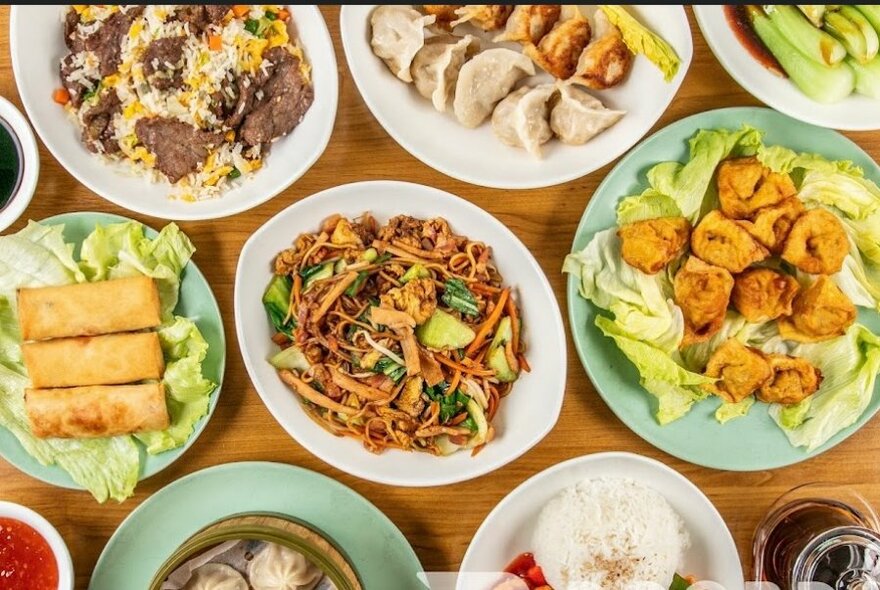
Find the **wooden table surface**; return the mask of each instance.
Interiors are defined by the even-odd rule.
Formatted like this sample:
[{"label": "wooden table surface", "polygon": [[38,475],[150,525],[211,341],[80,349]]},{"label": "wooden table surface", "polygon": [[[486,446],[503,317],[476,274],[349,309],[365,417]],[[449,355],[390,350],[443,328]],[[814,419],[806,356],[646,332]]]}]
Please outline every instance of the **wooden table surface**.
[{"label": "wooden table surface", "polygon": [[[77,588],[85,589],[100,551],[121,521],[140,503],[162,487],[193,471],[228,462],[254,460],[276,461],[302,466],[335,478],[375,503],[405,533],[427,571],[456,571],[470,540],[487,513],[512,489],[537,472],[570,458],[602,451],[628,451],[659,459],[684,474],[709,496],[728,523],[742,555],[744,568],[751,569],[751,536],[756,525],[777,496],[797,485],[816,480],[849,482],[880,506],[880,467],[873,462],[880,452],[880,421],[874,421],[833,450],[806,463],[779,470],[743,473],[709,470],[677,460],[653,448],[624,426],[602,402],[579,362],[569,336],[567,392],[561,418],[553,431],[529,453],[503,469],[470,482],[433,489],[394,488],[361,480],[324,464],[292,440],[269,414],[247,377],[235,337],[233,315],[233,280],[240,248],[253,231],[282,209],[311,194],[344,183],[375,179],[398,179],[432,186],[466,197],[507,224],[533,252],[549,278],[564,309],[564,278],[559,270],[585,206],[613,164],[576,181],[545,189],[511,192],[477,187],[442,175],[413,158],[384,131],[365,106],[348,71],[339,36],[339,8],[322,8],[334,41],[339,68],[340,99],[336,125],[329,146],[318,162],[294,185],[264,205],[227,219],[179,223],[198,248],[194,258],[209,280],[222,310],[228,344],[226,374],[217,410],[203,434],[181,460],[159,474],[139,484],[134,497],[120,504],[97,505],[88,493],[55,488],[28,477],[0,460],[0,499],[22,503],[40,512],[60,530],[71,550],[77,574]],[[678,95],[652,131],[690,115],[714,108],[760,104],[727,74],[710,52],[688,8],[694,40],[694,60]],[[29,217],[38,220],[61,212],[95,210],[128,215],[157,228],[162,221],[129,212],[106,201],[79,184],[40,144],[41,174],[34,200],[12,231],[20,228]],[[0,8],[0,94],[22,108],[13,77],[8,44],[8,6]],[[846,133],[876,159],[880,157],[880,132]],[[455,515],[434,509],[438,497],[454,498]]]}]

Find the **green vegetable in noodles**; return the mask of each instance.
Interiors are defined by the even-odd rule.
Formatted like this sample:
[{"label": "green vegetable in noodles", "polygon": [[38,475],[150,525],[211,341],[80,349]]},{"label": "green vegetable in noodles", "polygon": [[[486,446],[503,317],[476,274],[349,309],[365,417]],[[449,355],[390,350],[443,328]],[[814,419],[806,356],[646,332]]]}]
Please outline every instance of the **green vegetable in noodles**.
[{"label": "green vegetable in noodles", "polygon": [[378,252],[375,248],[369,247],[361,254],[360,258],[365,261],[371,263],[377,260],[378,256]]},{"label": "green vegetable in noodles", "polygon": [[[785,71],[801,91],[813,100],[822,103],[830,103],[838,101],[850,95],[855,87],[855,75],[851,68],[844,63],[831,66],[822,65],[806,57],[783,36],[761,9],[753,5],[748,5],[747,11],[755,31],[758,36],[780,63]],[[826,21],[832,16],[839,13],[829,13],[826,17]]]},{"label": "green vegetable in noodles", "polygon": [[448,383],[443,382],[433,387],[425,387],[425,392],[431,400],[439,403],[440,409],[439,419],[441,424],[445,423],[466,409],[471,398],[458,389],[449,395],[448,390]]},{"label": "green vegetable in noodles", "polygon": [[853,70],[855,74],[855,91],[860,94],[875,99],[880,99],[880,54],[877,57],[864,64],[851,57],[847,57],[846,62]]},{"label": "green vegetable in noodles", "polygon": [[308,289],[314,282],[332,277],[334,273],[335,261],[328,261],[304,268],[299,273],[303,280],[303,290]]},{"label": "green vegetable in noodles", "polygon": [[436,309],[426,322],[417,327],[415,333],[417,339],[422,345],[435,350],[452,350],[464,348],[474,340],[476,333],[467,325],[454,316],[440,309]]},{"label": "green vegetable in noodles", "polygon": [[345,294],[352,297],[356,296],[363,286],[369,276],[369,273],[365,271],[360,271],[352,284],[346,289]]},{"label": "green vegetable in noodles", "polygon": [[269,284],[263,296],[262,302],[272,324],[276,331],[293,338],[293,330],[296,326],[295,319],[289,316],[292,281],[288,275],[275,275]]},{"label": "green vegetable in noodles", "polygon": [[400,280],[404,284],[412,280],[423,278],[428,278],[431,276],[429,271],[420,264],[413,264],[404,274]]},{"label": "green vegetable in noodles", "polygon": [[396,383],[400,381],[406,374],[406,368],[387,357],[381,357],[370,370],[376,373],[382,373],[389,377]]},{"label": "green vegetable in noodles", "polygon": [[473,294],[462,280],[458,279],[448,279],[445,284],[443,293],[441,297],[442,302],[454,309],[466,315],[475,316],[479,314],[479,309],[475,298]]},{"label": "green vegetable in noodles", "polygon": [[839,11],[826,13],[824,29],[843,44],[850,55],[862,63],[866,63],[876,56],[880,45],[876,32],[860,11],[848,6],[842,6]]},{"label": "green vegetable in noodles", "polygon": [[833,65],[842,61],[847,54],[846,48],[836,39],[827,33],[813,25],[798,9],[790,5],[767,5],[764,9],[771,21],[789,42],[806,56],[820,64]]},{"label": "green vegetable in noodles", "polygon": [[269,359],[269,363],[277,369],[287,369],[301,371],[305,371],[309,369],[311,365],[302,351],[298,346],[292,345],[274,355]]}]

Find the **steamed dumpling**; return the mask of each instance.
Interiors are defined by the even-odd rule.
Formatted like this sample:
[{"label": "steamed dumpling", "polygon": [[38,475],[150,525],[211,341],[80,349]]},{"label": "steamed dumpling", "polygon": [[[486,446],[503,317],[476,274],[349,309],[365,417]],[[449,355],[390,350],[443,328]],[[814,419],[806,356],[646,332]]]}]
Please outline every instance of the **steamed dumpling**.
[{"label": "steamed dumpling", "polygon": [[481,124],[492,112],[499,101],[509,94],[514,85],[523,78],[534,74],[534,67],[530,59],[520,53],[504,48],[493,48],[478,54],[462,67],[456,84],[453,108],[456,117],[465,127],[474,128]]},{"label": "steamed dumpling", "polygon": [[577,5],[564,5],[561,10],[561,16],[553,27],[537,44],[531,43],[525,44],[523,51],[542,68],[556,78],[562,80],[566,79],[574,74],[580,56],[591,39],[591,28],[588,20],[581,12]]},{"label": "steamed dumpling", "polygon": [[523,147],[535,156],[541,157],[540,147],[552,137],[552,131],[548,120],[550,111],[549,102],[557,88],[552,84],[543,84],[533,88],[525,86],[513,92],[500,102],[493,112],[492,121],[493,132],[505,144],[515,147]]},{"label": "steamed dumpling", "polygon": [[489,31],[498,30],[504,27],[514,8],[512,5],[464,5],[454,11],[459,18],[452,22],[450,26],[454,27],[466,22],[470,22],[478,26],[485,31]]},{"label": "steamed dumpling", "polygon": [[564,144],[581,145],[619,121],[626,112],[607,109],[600,101],[585,91],[569,85],[563,85],[560,89],[560,95],[559,100],[550,113],[550,128]]},{"label": "steamed dumpling", "polygon": [[460,69],[468,58],[479,50],[479,40],[470,35],[460,38],[446,35],[430,38],[415,56],[411,68],[411,74],[417,90],[423,96],[432,100],[434,108],[442,112],[446,111],[453,96]]},{"label": "steamed dumpling", "polygon": [[248,583],[238,571],[228,565],[209,563],[199,567],[193,571],[193,574],[182,590],[249,590]]},{"label": "steamed dumpling", "polygon": [[374,10],[371,17],[372,38],[371,43],[374,54],[381,58],[398,78],[406,82],[412,82],[410,67],[414,57],[425,43],[425,32],[424,27],[433,23],[436,17],[432,15],[423,15],[409,6],[383,5]]},{"label": "steamed dumpling", "polygon": [[281,545],[270,543],[258,553],[250,563],[248,569],[250,583],[254,590],[312,590],[323,577],[322,571],[299,553]]},{"label": "steamed dumpling", "polygon": [[507,22],[504,31],[492,40],[496,42],[509,41],[521,43],[528,43],[537,44],[552,28],[560,16],[561,9],[560,5],[516,5]]},{"label": "steamed dumpling", "polygon": [[595,89],[605,89],[613,87],[621,83],[629,72],[632,66],[634,56],[624,42],[620,30],[608,19],[603,10],[597,10],[594,17],[595,33],[593,39],[579,57],[576,69],[570,81]]}]

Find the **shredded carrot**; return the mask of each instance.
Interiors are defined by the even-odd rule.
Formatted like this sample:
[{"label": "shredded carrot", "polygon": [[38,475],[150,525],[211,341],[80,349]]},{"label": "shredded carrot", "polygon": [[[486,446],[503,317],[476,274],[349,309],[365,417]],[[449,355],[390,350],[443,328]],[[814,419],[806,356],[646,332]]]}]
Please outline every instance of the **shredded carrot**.
[{"label": "shredded carrot", "polygon": [[70,101],[71,97],[69,91],[64,88],[57,88],[53,93],[52,97],[55,102],[62,105],[66,105]]},{"label": "shredded carrot", "polygon": [[508,297],[506,304],[506,310],[511,319],[512,336],[511,340],[513,353],[515,354],[519,352],[520,325],[517,309],[512,297]]},{"label": "shredded carrot", "polygon": [[277,14],[278,18],[279,19],[284,22],[288,21],[291,15],[289,10],[285,9],[280,9]]},{"label": "shredded carrot", "polygon": [[208,41],[209,49],[213,51],[219,51],[222,47],[222,38],[218,35],[208,35]]},{"label": "shredded carrot", "polygon": [[494,371],[475,367],[469,367],[454,361],[443,355],[436,355],[435,358],[439,362],[455,370],[460,371],[463,373],[472,375],[488,377],[496,375]]},{"label": "shredded carrot", "polygon": [[501,288],[494,287],[478,282],[474,282],[468,284],[469,289],[475,292],[483,294],[493,295],[497,294],[501,292]]},{"label": "shredded carrot", "polygon": [[250,5],[233,5],[232,8],[233,13],[237,18],[241,18],[246,15],[250,12]]},{"label": "shredded carrot", "polygon": [[294,300],[298,310],[301,306],[302,276],[297,272],[294,277],[293,286],[293,290]]},{"label": "shredded carrot", "polygon": [[509,288],[505,288],[501,293],[491,314],[487,319],[480,327],[475,338],[471,343],[466,350],[466,355],[469,356],[481,347],[487,337],[492,331],[500,319],[509,295]]},{"label": "shredded carrot", "polygon": [[449,387],[447,391],[454,393],[460,382],[462,374],[462,371],[456,370],[452,380]]},{"label": "shredded carrot", "polygon": [[527,361],[525,357],[522,353],[517,354],[517,358],[520,364],[521,369],[527,373],[531,372],[531,368]]}]

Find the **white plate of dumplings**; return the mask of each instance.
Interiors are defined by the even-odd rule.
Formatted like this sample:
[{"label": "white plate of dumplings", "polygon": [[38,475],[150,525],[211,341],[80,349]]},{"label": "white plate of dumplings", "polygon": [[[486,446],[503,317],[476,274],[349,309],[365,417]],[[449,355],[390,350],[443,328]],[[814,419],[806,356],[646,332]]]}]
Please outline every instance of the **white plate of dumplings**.
[{"label": "white plate of dumplings", "polygon": [[[386,131],[405,149],[430,167],[457,179],[490,188],[525,189],[557,185],[591,173],[623,154],[647,133],[672,101],[689,67],[692,56],[692,37],[683,6],[627,6],[627,11],[671,45],[682,62],[674,78],[667,83],[659,69],[642,55],[636,56],[630,74],[618,87],[597,91],[560,83],[523,53],[523,45],[513,42],[492,42],[493,37],[504,34],[504,29],[486,33],[470,23],[454,27],[453,36],[439,27],[435,16],[412,12],[421,6],[343,6],[340,18],[342,40],[349,67],[367,106]],[[562,6],[562,20],[567,12],[588,18],[593,26],[594,40],[600,32],[592,6]]]}]

